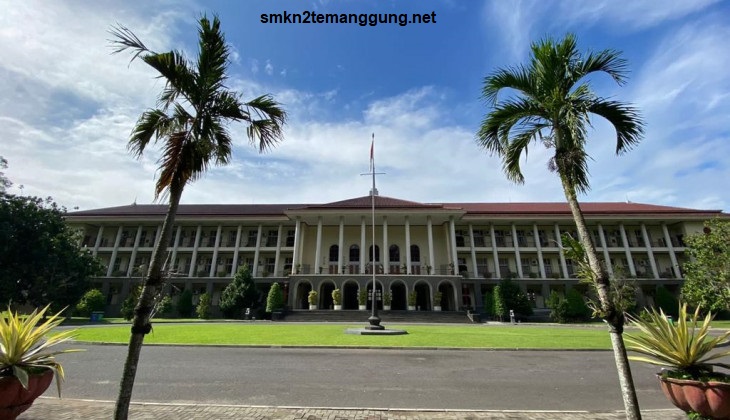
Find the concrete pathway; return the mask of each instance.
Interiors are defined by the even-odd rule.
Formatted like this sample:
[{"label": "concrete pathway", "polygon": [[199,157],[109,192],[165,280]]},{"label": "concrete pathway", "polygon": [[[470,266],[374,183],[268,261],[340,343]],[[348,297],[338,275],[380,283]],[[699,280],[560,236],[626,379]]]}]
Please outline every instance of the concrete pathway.
[{"label": "concrete pathway", "polygon": [[[285,420],[457,420],[507,419],[574,420],[617,420],[626,418],[623,412],[553,411],[512,411],[459,410],[361,409],[291,407],[192,404],[131,403],[129,419],[136,420],[174,420],[178,419],[191,420],[195,419],[216,420],[220,419]],[[110,401],[67,399],[40,397],[31,408],[20,416],[19,420],[106,420],[113,418],[114,402]],[[674,409],[666,410],[650,410],[642,412],[644,420],[681,420],[687,418],[681,411]]]}]

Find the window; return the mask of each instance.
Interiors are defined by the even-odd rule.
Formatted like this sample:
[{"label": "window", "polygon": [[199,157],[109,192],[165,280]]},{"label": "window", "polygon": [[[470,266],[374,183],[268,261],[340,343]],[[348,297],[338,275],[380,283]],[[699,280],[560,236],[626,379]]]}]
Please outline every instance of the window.
[{"label": "window", "polygon": [[396,245],[391,245],[389,248],[389,261],[392,262],[400,262],[400,256],[399,247]]},{"label": "window", "polygon": [[285,257],[284,268],[283,266],[285,274],[286,273],[290,273],[292,269],[293,260],[291,257],[287,257],[286,259]]},{"label": "window", "polygon": [[482,230],[473,230],[473,242],[475,247],[485,247],[485,232]]},{"label": "window", "polygon": [[505,236],[504,231],[500,230],[495,230],[495,242],[497,247],[504,247],[505,245]]},{"label": "window", "polygon": [[545,230],[538,230],[538,234],[540,246],[543,247],[547,247],[549,243],[548,236]]},{"label": "window", "polygon": [[277,245],[278,235],[278,230],[269,230],[268,233],[266,242],[266,246],[269,247],[274,247]]},{"label": "window", "polygon": [[248,247],[255,247],[256,245],[258,233],[257,230],[252,230],[248,231],[248,236],[247,241],[245,246]]},{"label": "window", "polygon": [[416,262],[420,262],[420,248],[416,245],[411,245],[410,249],[411,255],[411,261],[415,263]]},{"label": "window", "polygon": [[370,247],[369,252],[369,258],[371,262],[374,261],[379,262],[380,260],[379,246],[375,245],[374,250],[375,248],[375,258],[373,261],[373,246]]},{"label": "window", "polygon": [[217,231],[215,230],[210,230],[206,236],[207,236],[206,241],[205,240],[206,247],[215,247],[216,243],[217,235]]},{"label": "window", "polygon": [[360,250],[358,245],[352,245],[350,246],[349,251],[349,261],[352,262],[359,262],[360,260]]},{"label": "window", "polygon": [[516,231],[517,235],[517,242],[519,247],[527,247],[527,242],[524,230],[518,230]]},{"label": "window", "polygon": [[635,230],[634,231],[635,238],[637,246],[638,247],[644,247],[646,246],[644,240],[642,233],[643,232],[639,229]]},{"label": "window", "polygon": [[338,262],[339,260],[339,249],[338,245],[332,245],[329,250],[329,261],[332,262]]},{"label": "window", "polygon": [[570,278],[575,278],[575,269],[573,261],[570,259],[566,259],[566,266],[569,279]]},{"label": "window", "polygon": [[510,274],[511,272],[507,258],[499,258],[498,261],[499,262],[500,274],[504,277],[508,276],[509,272]]},{"label": "window", "polygon": [[228,232],[228,235],[226,245],[228,247],[233,247],[237,244],[236,243],[237,232],[232,230]]},{"label": "window", "polygon": [[524,276],[528,276],[531,272],[531,259],[529,258],[522,257],[521,260],[521,264],[523,275]]},{"label": "window", "polygon": [[287,247],[292,247],[294,246],[295,238],[295,230],[287,230],[285,245]]},{"label": "window", "polygon": [[464,247],[465,245],[465,236],[467,236],[465,231],[463,230],[456,230],[455,234],[456,246],[459,247]]},{"label": "window", "polygon": [[545,271],[545,274],[547,277],[551,277],[553,272],[552,263],[551,259],[549,258],[543,258],[543,262]]}]

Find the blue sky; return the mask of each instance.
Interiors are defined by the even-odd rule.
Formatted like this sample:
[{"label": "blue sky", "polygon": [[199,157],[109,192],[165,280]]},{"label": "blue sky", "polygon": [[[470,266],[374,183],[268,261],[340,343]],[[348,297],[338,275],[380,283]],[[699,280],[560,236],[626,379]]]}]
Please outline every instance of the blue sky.
[{"label": "blue sky", "polygon": [[[377,169],[387,173],[377,181],[380,194],[420,202],[523,201],[564,201],[558,178],[547,170],[548,152],[534,147],[524,165],[526,184],[514,185],[504,178],[499,160],[478,149],[473,136],[488,109],[479,97],[483,77],[498,68],[526,62],[531,41],[575,32],[581,50],[618,49],[629,62],[630,80],[620,87],[606,77],[594,78],[594,89],[602,96],[632,103],[640,109],[646,121],[646,137],[632,153],[616,158],[614,133],[604,121],[594,119],[589,144],[592,191],[580,198],[586,201],[630,201],[706,209],[729,209],[730,149],[730,1],[622,1],[290,0],[150,2],[19,2],[0,0],[0,81],[0,154],[8,160],[13,192],[53,197],[63,205],[85,209],[152,201],[157,154],[153,151],[137,162],[126,152],[126,141],[139,113],[152,106],[163,85],[142,62],[128,63],[128,56],[110,54],[108,29],[117,22],[127,26],[154,50],[180,49],[194,56],[196,47],[196,19],[203,13],[219,15],[233,52],[228,85],[248,98],[271,92],[290,114],[283,144],[263,156],[248,145],[241,126],[230,126],[237,143],[230,166],[213,169],[205,178],[185,188],[183,203],[316,203],[336,201],[367,194],[370,181],[359,174],[367,171],[371,133],[375,133]],[[262,24],[261,13],[435,13],[436,24],[360,26],[355,24]]]}]

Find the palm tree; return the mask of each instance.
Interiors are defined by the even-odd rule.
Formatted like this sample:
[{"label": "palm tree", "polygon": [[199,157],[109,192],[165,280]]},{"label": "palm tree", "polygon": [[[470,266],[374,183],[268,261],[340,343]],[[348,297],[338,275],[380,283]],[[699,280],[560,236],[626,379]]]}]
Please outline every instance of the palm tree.
[{"label": "palm tree", "polygon": [[[599,315],[608,324],[622,391],[627,418],[640,419],[640,414],[622,335],[625,318],[611,297],[611,281],[605,268],[600,261],[577,199],[577,193],[586,193],[590,188],[587,162],[589,157],[585,149],[591,114],[601,116],[613,125],[616,132],[616,154],[621,154],[629,150],[641,140],[643,133],[643,123],[637,110],[625,104],[599,97],[594,93],[586,76],[596,73],[606,73],[621,86],[626,80],[626,62],[617,51],[607,50],[582,54],[578,51],[574,35],[568,34],[559,42],[549,38],[532,44],[532,53],[529,64],[499,69],[484,79],[482,96],[493,109],[483,120],[477,136],[478,143],[489,152],[500,157],[507,178],[517,183],[524,183],[520,160],[532,143],[540,143],[555,152],[548,162],[548,168],[558,174],[575,222],[579,238],[584,247],[590,269],[590,273],[599,301]],[[496,96],[505,89],[510,89],[513,94],[500,102]]]},{"label": "palm tree", "polygon": [[132,61],[139,58],[159,73],[159,77],[165,80],[165,86],[158,98],[158,107],[143,112],[132,131],[128,144],[128,150],[139,159],[152,143],[162,142],[159,173],[155,188],[155,198],[169,197],[169,206],[164,220],[161,234],[155,245],[139,299],[135,307],[128,352],[115,411],[115,419],[126,419],[141,348],[145,335],[151,331],[150,319],[155,293],[162,284],[164,259],[167,246],[171,239],[173,226],[180,199],[185,186],[203,176],[211,164],[226,165],[231,157],[232,139],[228,131],[227,123],[239,121],[247,124],[247,138],[262,152],[272,147],[283,138],[282,128],[286,120],[286,114],[269,94],[242,103],[239,94],[229,91],[225,85],[229,51],[217,17],[211,21],[204,16],[199,19],[199,48],[197,60],[189,60],[181,51],[155,52],[146,47],[130,30],[123,26],[113,27],[109,32],[116,38],[112,42],[116,53],[129,50],[132,54]]}]

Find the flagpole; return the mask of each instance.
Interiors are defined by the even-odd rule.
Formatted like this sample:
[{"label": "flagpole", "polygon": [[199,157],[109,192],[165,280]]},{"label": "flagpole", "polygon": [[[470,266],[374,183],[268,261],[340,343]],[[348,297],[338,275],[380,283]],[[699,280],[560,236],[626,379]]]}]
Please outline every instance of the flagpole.
[{"label": "flagpole", "polygon": [[[370,162],[372,178],[371,203],[372,244],[372,258],[373,262],[372,271],[372,286],[371,315],[368,319],[370,325],[365,328],[372,330],[381,330],[385,328],[380,325],[381,320],[378,316],[376,294],[376,258],[377,256],[375,244],[376,235],[375,232],[375,194],[376,190],[375,183],[375,177],[376,173],[375,169],[374,152],[374,132],[372,135],[371,145]],[[384,250],[385,253],[388,250]]]}]

